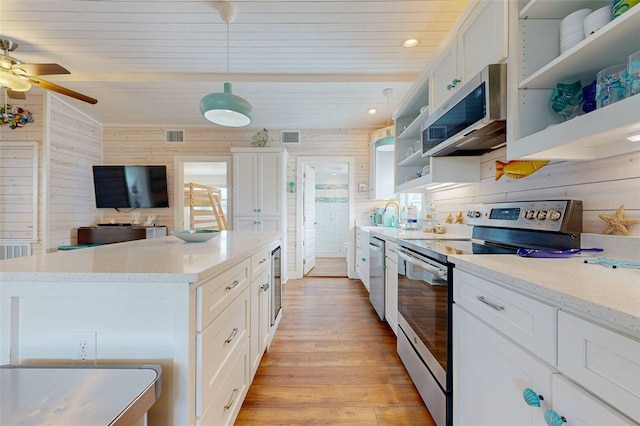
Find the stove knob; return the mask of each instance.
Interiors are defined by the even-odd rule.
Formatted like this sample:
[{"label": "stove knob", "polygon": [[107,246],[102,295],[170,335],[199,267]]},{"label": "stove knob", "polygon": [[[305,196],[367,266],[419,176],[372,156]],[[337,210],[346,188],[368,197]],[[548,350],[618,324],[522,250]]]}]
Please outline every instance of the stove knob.
[{"label": "stove knob", "polygon": [[477,218],[481,217],[481,212],[479,211],[475,211],[474,213],[474,217]]},{"label": "stove knob", "polygon": [[545,220],[547,217],[547,211],[541,210],[539,210],[536,216],[538,220]]},{"label": "stove knob", "polygon": [[535,218],[535,211],[533,210],[527,210],[526,212],[525,210],[524,217],[526,219],[531,220]]},{"label": "stove knob", "polygon": [[467,213],[467,217],[471,218],[472,216],[473,218],[473,213],[472,211],[468,211]]},{"label": "stove knob", "polygon": [[562,215],[560,211],[554,210],[549,210],[548,217],[551,220],[555,221],[560,219]]}]

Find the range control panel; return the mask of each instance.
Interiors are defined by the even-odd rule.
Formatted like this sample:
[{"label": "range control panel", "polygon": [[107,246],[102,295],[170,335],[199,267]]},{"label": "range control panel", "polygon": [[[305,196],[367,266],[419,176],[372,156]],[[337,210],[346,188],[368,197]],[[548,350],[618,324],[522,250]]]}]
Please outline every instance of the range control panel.
[{"label": "range control panel", "polygon": [[469,205],[467,213],[467,225],[495,227],[569,233],[582,232],[582,202],[575,200],[550,200],[548,201],[525,201],[502,203],[483,204]]}]

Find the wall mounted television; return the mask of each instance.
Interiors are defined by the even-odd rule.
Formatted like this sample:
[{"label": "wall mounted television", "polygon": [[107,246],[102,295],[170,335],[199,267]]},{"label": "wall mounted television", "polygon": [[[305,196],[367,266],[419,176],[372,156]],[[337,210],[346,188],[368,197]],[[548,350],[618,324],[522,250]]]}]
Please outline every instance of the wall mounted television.
[{"label": "wall mounted television", "polygon": [[93,166],[93,173],[96,208],[150,208],[169,207],[167,185],[166,166],[100,166]]}]

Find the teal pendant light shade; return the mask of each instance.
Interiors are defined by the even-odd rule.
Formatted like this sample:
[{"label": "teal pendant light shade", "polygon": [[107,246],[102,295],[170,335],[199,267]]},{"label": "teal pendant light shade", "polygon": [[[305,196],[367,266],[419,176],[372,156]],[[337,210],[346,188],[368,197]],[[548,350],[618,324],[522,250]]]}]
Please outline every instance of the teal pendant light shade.
[{"label": "teal pendant light shade", "polygon": [[388,128],[386,131],[386,136],[375,141],[375,149],[378,151],[393,151],[395,148],[395,138],[390,135],[390,131]]},{"label": "teal pendant light shade", "polygon": [[[375,147],[376,151],[393,151],[395,148],[395,137],[391,136],[390,129],[386,128],[386,136],[375,141]],[[390,88],[388,88],[383,90],[383,93],[387,100],[388,107],[390,115],[390,97],[394,91]],[[388,120],[387,125],[389,127],[390,123],[389,117]]]},{"label": "teal pendant light shade", "polygon": [[236,95],[232,94],[232,84],[227,81],[224,85],[224,92],[209,94],[203,97],[200,103],[200,111],[207,120],[219,125],[231,127],[240,127],[248,125],[253,118],[252,106],[248,101]]},{"label": "teal pendant light shade", "polygon": [[227,82],[224,83],[224,91],[221,93],[215,93],[209,94],[203,97],[200,103],[200,110],[204,118],[216,124],[229,127],[241,127],[250,124],[253,118],[253,113],[251,104],[244,99],[232,93],[232,86],[229,80],[229,24],[235,19],[236,11],[234,4],[229,2],[217,2],[217,7],[222,20],[226,22],[227,40],[226,52],[227,66]]}]

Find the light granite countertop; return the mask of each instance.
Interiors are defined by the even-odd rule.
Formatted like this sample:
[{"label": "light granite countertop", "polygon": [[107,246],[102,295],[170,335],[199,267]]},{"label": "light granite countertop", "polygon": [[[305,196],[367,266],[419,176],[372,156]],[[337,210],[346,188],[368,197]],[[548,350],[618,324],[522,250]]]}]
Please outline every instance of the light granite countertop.
[{"label": "light granite countertop", "polygon": [[581,256],[559,259],[520,257],[516,255],[453,255],[448,258],[456,265],[456,269],[464,270],[505,286],[521,290],[544,299],[559,307],[581,312],[607,323],[612,326],[640,337],[640,269],[620,268],[614,269],[597,264],[585,264],[584,259],[592,256]]},{"label": "light granite countertop", "polygon": [[253,232],[221,231],[220,235],[206,242],[188,243],[173,236],[133,241],[74,250],[43,254],[0,261],[0,282],[70,282],[196,282],[218,273],[237,262],[261,249],[269,246],[278,240],[280,234],[273,232]]},{"label": "light granite countertop", "polygon": [[466,225],[446,224],[445,226],[447,232],[443,234],[427,233],[420,230],[407,230],[390,227],[362,226],[360,228],[374,234],[383,239],[398,242],[401,240],[414,240],[418,239],[431,240],[435,239],[442,240],[462,240],[471,238],[472,227]]}]

